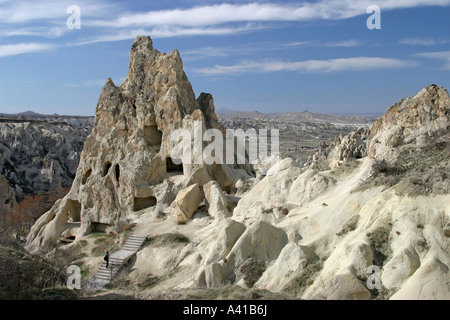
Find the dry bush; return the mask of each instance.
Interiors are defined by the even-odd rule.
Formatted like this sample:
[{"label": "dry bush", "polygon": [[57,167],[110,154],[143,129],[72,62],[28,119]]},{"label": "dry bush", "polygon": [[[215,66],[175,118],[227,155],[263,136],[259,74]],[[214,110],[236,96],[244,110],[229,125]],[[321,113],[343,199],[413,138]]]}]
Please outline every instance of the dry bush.
[{"label": "dry bush", "polygon": [[9,238],[2,237],[0,243],[0,299],[16,300],[29,299],[48,299],[75,298],[75,294],[62,289],[65,284],[68,276],[66,271],[72,260],[71,254],[67,252],[56,252],[53,256],[46,259],[30,254],[23,249],[18,242],[9,237]]},{"label": "dry bush", "polygon": [[49,210],[57,200],[63,198],[68,192],[70,188],[58,188],[58,189],[35,195],[27,195],[19,202],[15,204],[11,211],[7,212],[3,218],[1,226],[2,231],[14,235],[18,239],[24,239],[32,226],[40,216]]}]

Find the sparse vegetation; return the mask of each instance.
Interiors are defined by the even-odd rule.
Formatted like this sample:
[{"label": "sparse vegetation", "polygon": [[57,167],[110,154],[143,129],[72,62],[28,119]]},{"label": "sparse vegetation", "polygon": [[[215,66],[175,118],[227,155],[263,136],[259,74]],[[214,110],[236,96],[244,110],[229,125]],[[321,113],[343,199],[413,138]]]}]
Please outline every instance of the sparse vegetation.
[{"label": "sparse vegetation", "polygon": [[120,239],[116,234],[108,233],[109,234],[101,233],[93,233],[93,234],[89,236],[96,238],[95,242],[93,243],[97,246],[92,249],[92,253],[94,256],[98,256],[102,255],[107,251],[108,251],[112,252],[118,250],[120,246],[119,241],[120,243]]},{"label": "sparse vegetation", "polygon": [[378,266],[381,268],[384,264],[387,259],[392,255],[392,251],[390,247],[390,230],[386,227],[380,227],[375,230],[366,234],[369,239],[374,256],[373,264]]},{"label": "sparse vegetation", "polygon": [[0,233],[6,233],[13,236],[17,239],[24,239],[29,232],[32,226],[40,216],[50,209],[57,200],[65,196],[69,190],[69,188],[58,188],[58,189],[38,194],[25,195],[22,200],[14,205],[13,209],[7,211],[4,215],[0,214]]},{"label": "sparse vegetation", "polygon": [[331,171],[331,174],[338,175],[344,175],[352,173],[360,165],[360,161],[355,160],[351,160],[345,162],[341,165],[335,168]]},{"label": "sparse vegetation", "polygon": [[146,246],[151,245],[155,247],[167,245],[177,243],[189,243],[190,241],[187,237],[181,234],[177,233],[168,233],[164,234],[158,235],[157,236],[149,238],[144,242],[143,246]]},{"label": "sparse vegetation", "polygon": [[323,171],[327,171],[330,170],[329,163],[327,160],[321,159],[322,160],[315,161],[312,168],[317,171],[319,172]]},{"label": "sparse vegetation", "polygon": [[344,225],[340,231],[336,233],[337,236],[341,236],[346,234],[356,229],[359,219],[359,215],[354,215],[356,216],[352,216]]},{"label": "sparse vegetation", "polygon": [[419,150],[411,149],[404,149],[395,162],[389,164],[386,160],[376,161],[372,169],[372,177],[361,184],[355,191],[362,191],[377,186],[383,185],[387,187],[394,187],[397,195],[406,196],[424,196],[432,194],[448,194],[450,187],[450,142],[437,142]]},{"label": "sparse vegetation", "polygon": [[302,272],[300,276],[293,280],[288,286],[285,291],[296,296],[300,296],[305,292],[306,288],[313,284],[314,280],[316,279],[323,267],[323,262],[324,264],[325,259],[318,259],[306,265]]},{"label": "sparse vegetation", "polygon": [[248,259],[240,265],[236,272],[236,276],[243,279],[247,287],[251,288],[261,276],[265,270],[266,266],[265,262],[254,258]]},{"label": "sparse vegetation", "polygon": [[39,256],[32,255],[23,249],[18,242],[10,238],[2,237],[0,241],[0,299],[15,300],[19,300],[26,299],[30,300],[57,299],[76,299],[78,294],[64,288],[67,278],[66,267],[73,262],[73,255],[68,252],[64,252],[61,250],[54,251],[50,256],[45,259]]}]

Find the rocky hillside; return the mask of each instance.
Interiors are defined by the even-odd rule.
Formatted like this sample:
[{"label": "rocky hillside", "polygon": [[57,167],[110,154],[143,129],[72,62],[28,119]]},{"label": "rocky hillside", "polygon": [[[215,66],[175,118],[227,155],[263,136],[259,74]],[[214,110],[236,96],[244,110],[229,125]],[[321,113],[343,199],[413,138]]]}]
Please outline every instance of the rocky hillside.
[{"label": "rocky hillside", "polygon": [[70,124],[66,123],[71,117],[58,118],[51,116],[20,114],[22,115],[3,115],[0,119],[0,211],[4,214],[13,212],[18,208],[14,206],[29,196],[36,196],[48,193],[56,193],[70,187],[75,176],[84,142],[91,129],[88,118],[78,117]]},{"label": "rocky hillside", "polygon": [[71,115],[47,114],[42,114],[30,111],[13,114],[8,114],[0,113],[0,119],[7,119],[23,121],[42,121],[52,123],[64,123],[76,127],[83,127],[89,129],[91,129],[94,123],[94,117],[90,116],[75,116]]},{"label": "rocky hillside", "polygon": [[[336,140],[323,156],[303,167],[291,158],[280,159],[262,175],[249,166],[197,163],[175,164],[170,157],[174,147],[169,138],[174,130],[198,127],[221,129],[217,122],[212,97],[203,93],[197,100],[184,72],[178,50],[166,55],[154,49],[150,37],[138,37],[133,43],[130,54],[130,65],[126,80],[119,87],[107,79],[98,103],[94,127],[85,144],[71,191],[35,223],[27,239],[27,249],[33,252],[49,251],[58,246],[60,250],[78,251],[80,257],[74,262],[83,268],[86,284],[100,267],[104,250],[117,251],[129,234],[146,237],[145,244],[122,267],[121,271],[105,291],[119,289],[137,298],[173,297],[170,292],[184,292],[184,297],[228,297],[226,293],[237,288],[268,296],[276,294],[291,298],[314,299],[450,299],[450,216],[448,135],[450,106],[448,91],[433,85],[393,106],[369,131],[363,129]],[[409,192],[404,182],[430,167],[442,174],[423,181],[425,193]],[[438,186],[427,191],[427,184],[438,180]],[[326,167],[318,168],[318,160],[325,161]]]}]

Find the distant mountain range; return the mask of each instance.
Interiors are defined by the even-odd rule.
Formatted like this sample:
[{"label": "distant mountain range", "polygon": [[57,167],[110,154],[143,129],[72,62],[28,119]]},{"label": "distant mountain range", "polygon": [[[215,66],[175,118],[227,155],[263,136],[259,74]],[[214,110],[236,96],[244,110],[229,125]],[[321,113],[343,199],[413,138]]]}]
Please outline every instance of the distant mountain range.
[{"label": "distant mountain range", "polygon": [[300,122],[318,122],[341,123],[371,123],[383,114],[350,115],[333,115],[318,113],[313,113],[308,111],[277,113],[262,113],[256,110],[247,112],[228,109],[226,108],[219,108],[215,111],[218,117],[224,119],[241,118],[245,119],[250,118],[257,119],[255,118],[278,120],[288,120]]},{"label": "distant mountain range", "polygon": [[12,114],[0,113],[0,120],[4,119],[8,120],[12,120],[20,122],[31,121],[36,121],[57,122],[66,123],[73,126],[77,126],[89,128],[93,127],[95,116],[84,116],[64,115],[54,114],[50,115],[42,114],[31,111],[26,111],[16,114]]},{"label": "distant mountain range", "polygon": [[22,112],[13,114],[4,113],[0,113],[0,117],[13,118],[30,118],[28,119],[37,118],[80,118],[78,119],[85,118],[94,118],[94,116],[86,116],[70,115],[50,114],[45,114],[37,113],[33,111],[24,111],[26,112]]},{"label": "distant mountain range", "polygon": [[[284,121],[307,122],[322,123],[320,122],[337,123],[346,123],[350,124],[361,123],[371,123],[382,115],[376,113],[360,115],[334,115],[319,113],[313,113],[308,111],[276,113],[262,113],[256,110],[252,111],[240,111],[224,108],[219,108],[215,111],[219,119],[231,119],[235,118],[248,119],[260,119]],[[54,114],[50,115],[41,114],[31,111],[27,111],[15,114],[10,114],[0,113],[0,117],[5,118],[11,118],[27,120],[41,120],[59,122],[65,122],[74,125],[78,125],[93,126],[94,116],[79,116]]]}]

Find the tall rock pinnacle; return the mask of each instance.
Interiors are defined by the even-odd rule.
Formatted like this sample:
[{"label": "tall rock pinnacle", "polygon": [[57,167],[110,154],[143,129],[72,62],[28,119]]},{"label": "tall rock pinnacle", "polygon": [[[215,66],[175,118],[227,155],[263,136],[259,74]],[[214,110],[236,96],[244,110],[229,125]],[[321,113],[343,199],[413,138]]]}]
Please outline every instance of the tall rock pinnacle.
[{"label": "tall rock pinnacle", "polygon": [[28,237],[27,245],[30,251],[37,250],[40,246],[50,247],[56,244],[59,238],[80,236],[96,231],[119,231],[133,216],[139,210],[156,205],[160,211],[170,206],[179,190],[193,184],[201,186],[211,180],[217,180],[224,190],[232,184],[232,178],[228,175],[230,171],[221,165],[191,164],[183,164],[176,166],[171,158],[172,147],[171,134],[178,129],[191,129],[198,123],[203,130],[213,127],[218,128],[217,116],[215,116],[213,98],[208,94],[202,94],[197,101],[193,90],[183,69],[183,64],[178,51],[174,50],[168,54],[162,53],[153,48],[151,37],[138,36],[131,46],[129,68],[126,79],[120,86],[116,86],[111,79],[107,79],[99,98],[95,115],[95,123],[91,134],[86,140],[77,171],[71,190],[65,198],[57,202],[52,209],[42,216],[33,227]]}]

